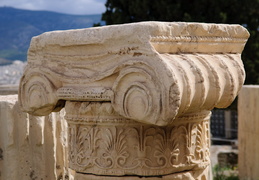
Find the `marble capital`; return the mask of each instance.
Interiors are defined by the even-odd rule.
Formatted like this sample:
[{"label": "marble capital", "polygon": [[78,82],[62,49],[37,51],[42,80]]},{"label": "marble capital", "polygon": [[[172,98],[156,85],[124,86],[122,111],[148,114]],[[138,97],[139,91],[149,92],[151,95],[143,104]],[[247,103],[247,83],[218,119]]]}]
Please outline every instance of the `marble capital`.
[{"label": "marble capital", "polygon": [[210,110],[215,107],[222,108],[226,107],[232,102],[243,83],[245,75],[240,56],[249,35],[244,28],[238,25],[224,25],[189,23],[173,23],[145,22],[139,23],[76,30],[49,32],[45,33],[32,39],[28,55],[28,64],[20,85],[20,100],[23,110],[38,115],[45,115],[60,109],[65,104],[61,101],[110,101],[113,107],[121,116],[141,122],[156,125],[166,125],[171,123],[175,118],[184,114],[204,110]]},{"label": "marble capital", "polygon": [[48,32],[33,38],[28,53],[28,64],[20,83],[19,94],[20,104],[23,110],[35,115],[45,115],[59,110],[65,107],[69,130],[69,149],[70,167],[78,172],[100,175],[119,176],[127,175],[146,176],[161,176],[180,172],[205,170],[209,165],[209,124],[210,112],[214,107],[224,108],[230,105],[237,95],[244,82],[245,76],[241,55],[249,35],[248,30],[238,25],[172,22],[143,22],[130,24],[108,26],[84,29]]}]

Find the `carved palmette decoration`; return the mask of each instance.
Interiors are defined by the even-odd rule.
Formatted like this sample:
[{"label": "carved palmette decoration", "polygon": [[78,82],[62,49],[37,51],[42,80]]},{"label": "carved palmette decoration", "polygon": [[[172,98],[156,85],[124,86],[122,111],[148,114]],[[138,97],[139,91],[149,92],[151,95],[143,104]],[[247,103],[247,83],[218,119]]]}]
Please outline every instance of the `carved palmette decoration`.
[{"label": "carved palmette decoration", "polygon": [[[161,127],[139,123],[129,120],[117,115],[117,118],[111,110],[110,115],[101,108],[111,106],[110,103],[91,103],[86,106],[92,107],[92,113],[97,113],[101,111],[98,118],[82,111],[76,118],[73,113],[65,115],[69,126],[69,157],[70,167],[78,172],[108,175],[132,175],[149,176],[169,174],[175,172],[206,168],[209,164],[209,147],[210,143],[209,128],[209,118],[210,114],[208,111],[179,118],[175,124],[167,127]],[[79,102],[68,102],[68,108],[74,106],[79,108],[86,107],[83,102],[79,107]]]},{"label": "carved palmette decoration", "polygon": [[245,76],[244,66],[241,60],[241,54],[249,35],[248,31],[240,25],[208,24],[200,23],[184,23],[143,22],[137,23],[67,31],[48,32],[33,38],[28,53],[28,63],[20,83],[19,92],[19,102],[23,110],[35,115],[47,115],[51,112],[58,111],[65,107],[69,133],[69,158],[70,168],[78,172],[102,175],[118,176],[123,175],[157,176],[180,172],[197,172],[198,176],[204,174],[203,170],[208,169],[209,162],[209,113],[214,107],[224,108],[231,104],[237,95],[244,82]]},{"label": "carved palmette decoration", "polygon": [[246,29],[238,25],[224,25],[189,23],[167,23],[154,22],[150,23],[139,23],[120,26],[109,26],[102,28],[85,29],[61,32],[49,32],[33,38],[28,54],[28,64],[20,83],[19,94],[21,107],[27,112],[37,115],[46,115],[53,111],[58,111],[65,105],[64,101],[100,101],[111,102],[113,108],[117,113],[125,118],[154,125],[165,126],[172,123],[175,118],[187,113],[191,113],[203,110],[210,110],[215,107],[224,108],[231,104],[243,84],[245,75],[244,69],[241,59],[241,53],[249,35]]}]

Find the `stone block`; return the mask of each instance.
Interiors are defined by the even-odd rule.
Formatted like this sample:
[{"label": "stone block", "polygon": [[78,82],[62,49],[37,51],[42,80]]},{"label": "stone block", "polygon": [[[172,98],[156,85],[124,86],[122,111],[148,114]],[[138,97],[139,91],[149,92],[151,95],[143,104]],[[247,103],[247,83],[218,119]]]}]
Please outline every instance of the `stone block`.
[{"label": "stone block", "polygon": [[0,180],[21,180],[36,179],[53,180],[68,179],[69,177],[67,157],[67,128],[66,121],[63,120],[64,116],[64,112],[52,113],[47,116],[33,116],[21,111],[18,101],[18,95],[9,95],[7,96],[0,96]]},{"label": "stone block", "polygon": [[258,156],[259,148],[259,91],[259,85],[245,85],[240,92],[238,102],[238,150],[239,148],[238,163],[239,175],[241,180],[257,180],[259,176],[259,154]]}]

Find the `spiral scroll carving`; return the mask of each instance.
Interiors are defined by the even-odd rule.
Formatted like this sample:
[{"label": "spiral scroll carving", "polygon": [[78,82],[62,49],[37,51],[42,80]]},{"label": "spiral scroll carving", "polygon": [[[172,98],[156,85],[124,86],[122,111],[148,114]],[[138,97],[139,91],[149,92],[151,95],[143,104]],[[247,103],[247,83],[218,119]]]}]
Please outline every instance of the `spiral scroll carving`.
[{"label": "spiral scroll carving", "polygon": [[65,102],[66,118],[68,125],[68,152],[70,168],[79,173],[92,174],[106,176],[163,176],[180,172],[192,172],[188,179],[200,179],[191,177],[198,176],[202,179],[207,179],[207,176],[202,175],[204,170],[208,169],[210,163],[209,156],[210,137],[209,126],[210,111],[215,107],[224,108],[231,104],[243,84],[245,75],[241,54],[249,34],[246,29],[238,25],[225,25],[190,23],[143,22],[131,24],[78,30],[49,32],[33,38],[28,55],[28,64],[20,85],[19,98],[23,110],[35,115],[47,115],[63,106],[58,102]]},{"label": "spiral scroll carving", "polygon": [[[121,70],[119,75],[115,81],[113,87],[113,91],[115,92],[114,97],[112,100],[112,104],[114,108],[118,113],[124,117],[151,124],[161,125],[165,125],[169,123],[167,118],[168,118],[167,109],[169,102],[166,97],[169,97],[169,87],[163,85],[161,81],[161,77],[154,72],[151,68],[146,65],[141,65],[137,65],[132,67],[127,67]],[[178,101],[173,103],[177,105]]]},{"label": "spiral scroll carving", "polygon": [[[233,101],[243,84],[245,75],[244,68],[239,54],[217,54],[213,55],[207,54],[161,54],[160,58],[165,62],[158,65],[154,63],[151,65],[145,64],[146,59],[138,59],[139,63],[129,66],[121,68],[120,72],[114,83],[113,88],[114,96],[112,100],[113,107],[118,113],[124,117],[146,123],[162,126],[170,124],[174,121],[174,119],[188,113],[198,112],[204,110],[210,110],[215,107],[224,108],[230,105]],[[154,57],[149,61],[159,61],[158,57]]]},{"label": "spiral scroll carving", "polygon": [[[42,115],[47,115],[52,112],[55,111],[56,105],[57,107],[58,100],[55,93],[56,89],[52,82],[53,80],[54,79],[50,80],[46,75],[36,72],[31,72],[33,73],[29,73],[22,77],[20,84],[19,93],[19,97],[22,109],[23,107],[24,111],[26,111],[35,115],[44,116]],[[54,82],[57,83],[58,81]]]}]

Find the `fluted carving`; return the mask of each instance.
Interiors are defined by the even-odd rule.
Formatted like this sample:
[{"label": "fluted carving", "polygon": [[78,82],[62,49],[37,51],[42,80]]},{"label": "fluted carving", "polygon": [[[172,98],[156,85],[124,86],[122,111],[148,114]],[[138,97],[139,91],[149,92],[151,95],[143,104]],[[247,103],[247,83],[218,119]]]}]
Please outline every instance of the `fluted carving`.
[{"label": "fluted carving", "polygon": [[[239,54],[217,54],[213,55],[203,54],[163,54],[158,57],[152,58],[133,58],[119,65],[118,71],[115,71],[106,78],[115,80],[104,88],[100,88],[95,86],[91,87],[90,83],[80,86],[74,83],[68,86],[53,80],[53,75],[48,75],[38,72],[28,73],[23,77],[20,87],[20,97],[26,97],[25,101],[21,101],[22,105],[26,111],[39,115],[45,115],[60,108],[63,104],[58,102],[63,100],[110,101],[117,112],[124,117],[151,124],[160,125],[166,125],[171,123],[173,119],[185,113],[189,113],[204,110],[210,110],[215,107],[222,108],[229,106],[236,96],[244,81],[245,73]],[[107,83],[105,78],[95,83]],[[163,59],[162,65],[158,65],[155,62]]]},{"label": "fluted carving", "polygon": [[249,35],[246,29],[238,25],[209,24],[199,23],[177,23],[144,22],[138,23],[65,31],[48,32],[33,38],[28,54],[28,65],[21,80],[19,95],[21,107],[26,111],[36,115],[46,115],[53,111],[57,111],[65,106],[69,130],[70,167],[78,172],[91,173],[101,175],[126,175],[157,176],[179,172],[196,171],[203,174],[207,171],[209,163],[209,124],[210,110],[215,107],[224,108],[230,105],[239,91],[244,81],[245,75],[241,54]]}]

